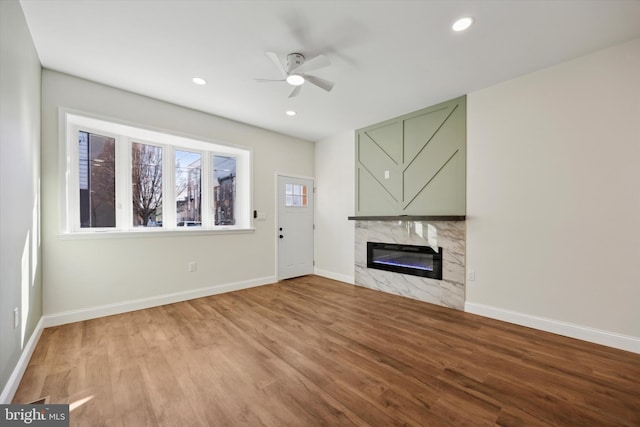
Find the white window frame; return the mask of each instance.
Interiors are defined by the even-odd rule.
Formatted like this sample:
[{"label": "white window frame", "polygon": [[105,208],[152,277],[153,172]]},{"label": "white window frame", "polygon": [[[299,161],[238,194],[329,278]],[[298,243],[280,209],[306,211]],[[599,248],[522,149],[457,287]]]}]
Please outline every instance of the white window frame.
[{"label": "white window frame", "polygon": [[[133,159],[132,153],[133,143],[142,144],[162,148],[162,164],[163,174],[162,181],[163,203],[162,207],[163,211],[163,219],[165,214],[165,197],[171,197],[174,193],[167,193],[167,178],[165,173],[170,163],[171,158],[166,153],[174,154],[170,151],[171,146],[148,140],[144,140],[141,138],[133,138],[127,137],[126,150],[126,154],[119,158],[122,163],[126,166],[124,173],[125,175],[122,190],[124,194],[132,195],[132,171],[133,167],[132,163]],[[123,215],[124,223],[129,225],[138,232],[141,229],[145,229],[145,227],[137,227],[133,225],[133,203],[132,196],[123,201]]]},{"label": "white window frame", "polygon": [[[81,131],[102,136],[113,138],[115,141],[115,153],[114,158],[116,159],[115,170],[115,188],[116,194],[115,205],[116,203],[115,214],[116,224],[118,224],[119,217],[121,209],[117,208],[122,204],[121,193],[118,189],[122,186],[121,177],[123,172],[121,164],[118,160],[122,155],[121,151],[122,141],[122,137],[116,134],[87,127],[81,127],[72,123],[69,127],[69,134],[73,136],[74,140],[68,144],[67,152],[70,159],[75,159],[69,164],[68,175],[75,176],[76,179],[68,182],[68,193],[76,197],[68,197],[68,202],[69,210],[78,213],[74,216],[69,216],[68,221],[69,229],[76,230],[87,230],[80,225],[80,201],[78,196],[80,191],[79,174],[79,162],[78,133]],[[93,227],[89,229],[99,232],[104,232],[115,229],[117,227]]]},{"label": "white window frame", "polygon": [[[252,199],[252,149],[217,141],[180,135],[146,128],[67,109],[60,109],[60,140],[61,208],[60,235],[69,236],[146,235],[154,235],[232,232],[253,232]],[[115,138],[116,178],[116,227],[90,228],[80,228],[79,197],[79,163],[78,134],[82,131]],[[163,148],[163,184],[162,227],[142,227],[133,225],[132,178],[132,146],[134,142]],[[177,227],[177,206],[175,198],[175,150],[198,152],[201,156],[201,197],[202,225],[198,227]],[[236,161],[236,196],[234,202],[235,225],[215,226],[213,189],[214,185],[214,173],[213,166],[214,156],[234,157]]]}]

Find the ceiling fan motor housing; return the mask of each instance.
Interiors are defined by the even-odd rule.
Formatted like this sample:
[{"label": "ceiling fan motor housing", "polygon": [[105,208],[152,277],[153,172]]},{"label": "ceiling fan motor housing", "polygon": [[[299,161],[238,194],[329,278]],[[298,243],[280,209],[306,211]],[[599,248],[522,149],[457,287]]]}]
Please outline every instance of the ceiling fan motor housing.
[{"label": "ceiling fan motor housing", "polygon": [[295,68],[298,67],[304,63],[305,59],[303,55],[298,53],[292,53],[288,55],[287,56],[287,70],[290,71]]}]

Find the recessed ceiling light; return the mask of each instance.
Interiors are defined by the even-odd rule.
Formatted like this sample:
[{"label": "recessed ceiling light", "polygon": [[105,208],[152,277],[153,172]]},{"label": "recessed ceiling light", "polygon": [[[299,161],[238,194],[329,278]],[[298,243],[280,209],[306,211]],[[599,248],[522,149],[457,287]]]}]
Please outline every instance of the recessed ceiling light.
[{"label": "recessed ceiling light", "polygon": [[286,110],[286,115],[289,116],[295,116],[297,113],[296,112],[292,110],[288,110],[287,112]]},{"label": "recessed ceiling light", "polygon": [[199,77],[195,77],[192,79],[193,83],[200,85],[204,85],[208,82],[204,79]]},{"label": "recessed ceiling light", "polygon": [[292,74],[287,77],[286,80],[290,85],[297,86],[302,85],[305,81],[304,77],[300,75],[296,74]]},{"label": "recessed ceiling light", "polygon": [[464,17],[454,22],[453,26],[452,24],[452,29],[457,32],[463,31],[467,29],[472,25],[474,21],[472,17]]}]

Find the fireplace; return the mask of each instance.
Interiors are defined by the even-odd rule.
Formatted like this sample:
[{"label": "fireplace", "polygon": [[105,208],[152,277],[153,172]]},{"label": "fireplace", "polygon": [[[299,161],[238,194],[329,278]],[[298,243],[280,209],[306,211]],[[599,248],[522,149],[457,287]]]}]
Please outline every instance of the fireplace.
[{"label": "fireplace", "polygon": [[[405,220],[401,219],[384,221],[373,220],[356,220],[355,229],[355,283],[361,286],[460,310],[464,310],[465,298],[465,246],[466,222],[458,220]],[[368,261],[368,242],[383,242],[400,246],[414,245],[432,247],[441,259],[436,261],[441,264],[441,279],[418,276],[371,268],[371,256]]]},{"label": "fireplace", "polygon": [[442,280],[442,266],[443,250],[440,246],[437,252],[428,246],[421,246],[391,243],[367,242],[367,267],[370,268],[395,272],[417,276]]}]

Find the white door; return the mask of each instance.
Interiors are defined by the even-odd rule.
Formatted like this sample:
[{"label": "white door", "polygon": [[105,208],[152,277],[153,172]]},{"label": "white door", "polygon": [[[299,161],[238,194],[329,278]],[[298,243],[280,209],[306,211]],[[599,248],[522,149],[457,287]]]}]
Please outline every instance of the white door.
[{"label": "white door", "polygon": [[278,280],[301,276],[313,273],[313,223],[314,210],[313,203],[313,181],[309,179],[298,178],[285,176],[278,176],[278,227],[277,231],[278,247]]}]

